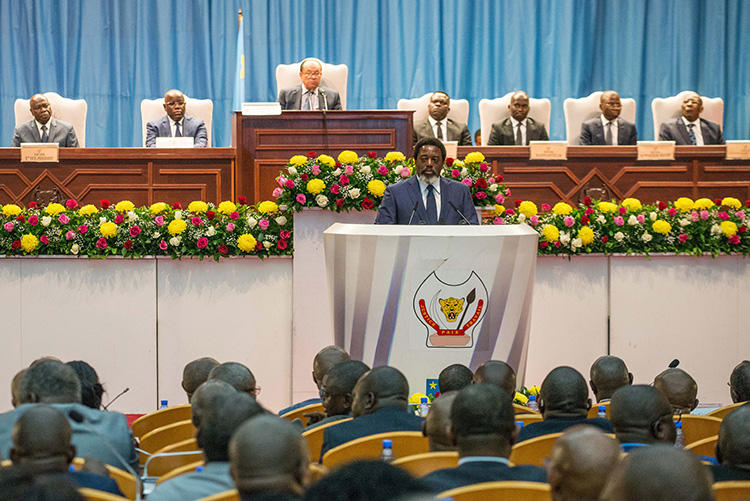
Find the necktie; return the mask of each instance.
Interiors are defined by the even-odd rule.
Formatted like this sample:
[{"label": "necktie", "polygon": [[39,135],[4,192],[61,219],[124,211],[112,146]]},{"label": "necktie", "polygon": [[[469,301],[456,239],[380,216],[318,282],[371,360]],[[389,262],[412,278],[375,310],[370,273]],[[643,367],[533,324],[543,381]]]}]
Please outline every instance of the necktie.
[{"label": "necktie", "polygon": [[613,122],[609,121],[606,128],[605,135],[605,144],[610,145],[614,144],[613,143],[612,132],[612,128]]},{"label": "necktie", "polygon": [[305,102],[303,105],[303,110],[312,110],[312,101],[311,103],[312,92],[310,91],[306,91],[305,94]]},{"label": "necktie", "polygon": [[41,141],[46,143],[48,140],[47,126],[46,125],[42,125],[41,129],[42,131]]},{"label": "necktie", "polygon": [[181,126],[179,122],[176,122],[175,137],[182,137],[182,135]]},{"label": "necktie", "polygon": [[697,145],[697,141],[696,136],[694,130],[695,124],[691,123],[687,125],[688,134],[690,139],[690,144],[693,145]]},{"label": "necktie", "polygon": [[524,145],[521,127],[521,122],[519,122],[517,126],[516,139],[516,145]]},{"label": "necktie", "polygon": [[434,193],[435,188],[433,184],[428,184],[427,189],[426,204],[427,224],[433,225],[437,224],[437,208],[436,201]]},{"label": "necktie", "polygon": [[440,121],[438,121],[436,122],[437,132],[437,138],[442,140],[444,139],[442,129],[442,125]]}]

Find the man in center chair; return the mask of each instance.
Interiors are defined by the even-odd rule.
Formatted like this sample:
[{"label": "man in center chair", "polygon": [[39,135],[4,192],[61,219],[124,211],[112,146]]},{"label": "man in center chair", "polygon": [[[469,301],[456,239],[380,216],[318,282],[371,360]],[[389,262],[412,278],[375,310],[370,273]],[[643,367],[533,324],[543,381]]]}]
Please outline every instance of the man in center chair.
[{"label": "man in center chair", "polygon": [[147,123],[146,128],[146,147],[156,147],[156,137],[194,137],[194,147],[207,147],[207,130],[203,120],[185,115],[186,107],[185,97],[182,92],[176,89],[172,89],[165,94],[163,106],[166,112],[165,116]]}]

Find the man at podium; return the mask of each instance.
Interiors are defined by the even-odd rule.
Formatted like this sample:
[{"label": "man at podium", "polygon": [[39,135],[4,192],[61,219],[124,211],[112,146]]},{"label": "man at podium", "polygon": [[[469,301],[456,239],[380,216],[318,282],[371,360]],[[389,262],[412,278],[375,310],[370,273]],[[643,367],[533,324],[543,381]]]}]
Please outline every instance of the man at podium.
[{"label": "man at podium", "polygon": [[469,188],[462,183],[440,176],[446,156],[445,147],[439,139],[429,137],[421,139],[416,145],[414,150],[415,168],[415,175],[387,187],[375,221],[376,224],[425,224],[436,225],[479,224]]}]

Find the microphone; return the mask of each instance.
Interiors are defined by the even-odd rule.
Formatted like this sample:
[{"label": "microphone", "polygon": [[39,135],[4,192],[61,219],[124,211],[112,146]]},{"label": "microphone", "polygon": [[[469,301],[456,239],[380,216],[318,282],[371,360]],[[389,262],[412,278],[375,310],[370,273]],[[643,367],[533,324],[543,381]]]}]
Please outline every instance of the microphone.
[{"label": "microphone", "polygon": [[318,88],[318,90],[319,94],[323,97],[324,103],[324,111],[327,111],[328,109],[327,97],[325,92],[320,88]]},{"label": "microphone", "polygon": [[674,359],[673,361],[669,363],[668,367],[671,368],[676,368],[680,363],[681,362],[677,359]]},{"label": "microphone", "polygon": [[455,205],[452,201],[449,201],[449,205],[453,208],[462,219],[464,224],[469,225],[471,224],[467,218],[464,215]]},{"label": "microphone", "polygon": [[131,389],[127,386],[124,390],[111,399],[107,405],[103,406],[103,410],[107,410],[109,406],[113,403],[120,397]]},{"label": "microphone", "polygon": [[328,130],[327,123],[327,114],[328,106],[326,93],[318,86],[318,93],[323,97],[324,105],[322,110],[323,114],[323,136],[324,150],[328,150],[329,146]]},{"label": "microphone", "polygon": [[[407,224],[411,225],[413,219],[416,214],[419,205],[419,201],[416,201]],[[423,222],[420,216],[420,224],[424,224],[424,220]]]}]

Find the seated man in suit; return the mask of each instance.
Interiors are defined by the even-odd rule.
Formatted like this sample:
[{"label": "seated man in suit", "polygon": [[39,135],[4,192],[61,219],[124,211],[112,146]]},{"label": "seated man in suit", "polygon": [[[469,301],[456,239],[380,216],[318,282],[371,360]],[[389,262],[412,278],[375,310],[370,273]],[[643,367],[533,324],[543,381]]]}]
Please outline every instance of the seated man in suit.
[{"label": "seated man in suit", "polygon": [[203,357],[192,361],[184,366],[181,385],[186,394],[188,399],[188,403],[190,403],[193,395],[197,388],[207,380],[210,373],[213,368],[219,365],[218,361],[209,357]]},{"label": "seated man in suit", "polygon": [[451,409],[451,431],[453,442],[457,445],[459,456],[458,467],[437,470],[425,476],[423,480],[436,493],[462,486],[491,481],[525,481],[546,482],[546,474],[542,468],[535,466],[509,466],[508,458],[517,433],[511,396],[495,386],[481,383],[469,386],[458,392]]},{"label": "seated man in suit", "polygon": [[52,117],[52,108],[47,98],[41,94],[35,94],[29,99],[30,111],[34,119],[20,125],[15,128],[11,147],[19,147],[21,143],[58,143],[60,147],[79,147],[75,130],[71,124]]},{"label": "seated man in suit", "polygon": [[[323,383],[323,378],[334,365],[350,360],[350,355],[344,350],[338,346],[330,345],[320,350],[314,357],[312,367],[312,377],[319,393]],[[279,411],[278,415],[282,416],[299,408],[314,404],[321,403],[321,399],[316,397],[299,402],[292,405]]]},{"label": "seated man in suit", "polygon": [[609,410],[612,428],[624,451],[628,452],[632,449],[663,442],[673,446],[676,436],[676,429],[673,420],[672,408],[665,396],[654,387],[645,385],[631,385],[620,388],[613,394]]},{"label": "seated man in suit", "polygon": [[549,140],[548,135],[544,124],[538,123],[531,118],[527,117],[529,110],[529,99],[527,95],[524,91],[517,91],[511,97],[509,107],[511,116],[500,122],[493,123],[489,139],[486,145],[528,145],[530,140]]},{"label": "seated man in suit", "polygon": [[746,360],[736,366],[733,370],[730,376],[730,393],[733,403],[744,402],[750,400],[750,361]]},{"label": "seated man in suit", "polygon": [[572,367],[562,366],[554,369],[546,376],[541,385],[538,402],[539,410],[543,417],[543,421],[529,424],[521,429],[518,442],[547,434],[560,432],[577,424],[587,424],[597,427],[607,433],[612,433],[612,428],[608,420],[604,418],[587,418],[588,411],[591,406],[591,401],[588,397],[588,390],[584,377]]},{"label": "seated man in suit", "polygon": [[435,501],[423,483],[416,479],[405,470],[382,461],[374,460],[360,460],[351,462],[332,471],[310,487],[305,494],[305,501],[403,501]]},{"label": "seated man in suit", "polygon": [[342,110],[339,93],[332,89],[320,86],[322,75],[322,64],[318,59],[309,58],[302,61],[299,74],[301,85],[279,90],[278,101],[281,105],[282,110]]},{"label": "seated man in suit", "polygon": [[633,376],[629,371],[623,360],[615,356],[600,356],[592,365],[590,369],[590,378],[589,385],[598,402],[606,402],[610,401],[612,394],[621,387],[632,384]]},{"label": "seated man in suit", "polygon": [[165,94],[163,106],[167,115],[147,123],[146,147],[155,147],[157,137],[194,137],[194,147],[207,147],[207,131],[204,121],[197,118],[185,115],[186,104],[184,95],[181,91],[174,89],[169,91]]},{"label": "seated man in suit", "polygon": [[478,367],[472,379],[474,383],[485,383],[492,384],[502,389],[512,397],[515,395],[516,381],[516,374],[513,368],[504,361],[490,360]]},{"label": "seated man in suit", "polygon": [[618,117],[622,108],[620,96],[616,91],[604,91],[600,98],[600,104],[601,116],[583,122],[580,135],[580,145],[637,145],[637,132],[634,124]]},{"label": "seated man in suit", "polygon": [[340,445],[364,436],[392,431],[421,431],[423,419],[414,415],[408,408],[409,388],[406,378],[399,370],[389,366],[380,366],[369,371],[360,378],[355,387],[352,405],[352,415],[354,419],[325,429],[320,458],[329,450]]},{"label": "seated man in suit", "polygon": [[471,135],[466,124],[457,122],[447,117],[450,107],[450,97],[444,91],[436,91],[431,95],[428,107],[428,117],[422,121],[414,124],[413,135],[413,141],[415,144],[421,139],[430,137],[440,139],[446,141],[458,141],[458,145],[472,145]]},{"label": "seated man in suit", "polygon": [[310,418],[306,431],[315,427],[350,417],[353,398],[353,390],[360,377],[371,369],[363,362],[356,360],[348,360],[335,365],[324,376],[320,391],[325,412],[322,419]]},{"label": "seated man in suit", "polygon": [[473,379],[473,374],[469,368],[462,364],[452,364],[442,370],[439,375],[438,380],[438,385],[440,393],[446,393],[452,391],[458,391],[471,384]]},{"label": "seated man in suit", "polygon": [[665,122],[661,126],[659,134],[659,141],[675,141],[677,145],[702,145],[725,144],[720,125],[699,117],[703,109],[702,98],[696,93],[690,93],[685,97],[681,106],[681,117]]},{"label": "seated man in suit", "polygon": [[423,435],[428,438],[430,452],[449,451],[455,451],[456,447],[450,434],[451,422],[450,418],[452,406],[458,391],[441,392],[440,395],[431,402],[427,415],[423,424]]},{"label": "seated man in suit", "polygon": [[722,421],[719,431],[719,437],[716,447],[716,456],[719,464],[710,466],[715,482],[726,481],[750,481],[750,404],[745,404],[730,412]]},{"label": "seated man in suit", "polygon": [[679,368],[668,368],[654,378],[653,386],[661,391],[665,395],[672,406],[673,414],[689,414],[698,406],[697,392],[698,390],[696,381],[686,372]]},{"label": "seated man in suit", "polygon": [[252,372],[243,364],[236,362],[226,362],[214,367],[209,374],[208,381],[217,379],[228,383],[238,391],[249,395],[254,399],[259,393],[260,389],[257,387],[255,378]]},{"label": "seated man in suit", "polygon": [[445,161],[446,151],[441,140],[434,138],[424,138],[417,143],[414,150],[415,166],[415,175],[387,187],[376,217],[375,224],[445,224],[452,225],[461,224],[465,219],[471,224],[479,224],[470,191],[465,184],[440,176]]}]

